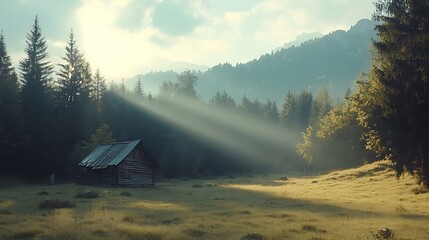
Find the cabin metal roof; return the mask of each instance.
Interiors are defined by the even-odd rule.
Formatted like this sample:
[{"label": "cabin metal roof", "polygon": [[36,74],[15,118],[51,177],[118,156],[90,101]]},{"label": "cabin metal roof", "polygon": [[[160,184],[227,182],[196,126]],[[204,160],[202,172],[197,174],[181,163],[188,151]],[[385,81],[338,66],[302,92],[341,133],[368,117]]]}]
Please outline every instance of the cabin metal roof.
[{"label": "cabin metal roof", "polygon": [[80,166],[90,167],[93,169],[101,169],[106,168],[110,166],[116,166],[138,145],[141,140],[139,139],[131,141],[124,142],[120,142],[109,144],[101,145],[96,148],[79,163]]}]

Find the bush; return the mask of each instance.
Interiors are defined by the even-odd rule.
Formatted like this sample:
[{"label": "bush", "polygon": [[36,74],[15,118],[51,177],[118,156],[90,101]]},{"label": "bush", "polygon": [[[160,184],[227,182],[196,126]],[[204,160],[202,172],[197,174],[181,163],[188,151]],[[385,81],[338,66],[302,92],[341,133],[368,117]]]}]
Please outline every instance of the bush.
[{"label": "bush", "polygon": [[412,189],[412,190],[416,195],[418,194],[422,194],[429,193],[429,188],[428,188],[424,186],[421,186],[417,187]]},{"label": "bush", "polygon": [[68,208],[72,208],[76,205],[68,201],[58,200],[45,200],[39,204],[39,209],[53,209]]},{"label": "bush", "polygon": [[205,231],[198,229],[188,228],[190,229],[187,229],[183,230],[183,233],[188,236],[194,238],[202,238],[206,233]]},{"label": "bush", "polygon": [[132,195],[128,192],[122,192],[121,191],[120,196],[130,196]]},{"label": "bush", "polygon": [[240,238],[240,240],[266,240],[267,238],[262,235],[263,234],[255,233],[249,233],[245,235]]},{"label": "bush", "polygon": [[79,198],[83,198],[87,199],[98,198],[99,196],[97,192],[93,191],[87,191],[89,192],[81,193],[76,194],[76,197]]},{"label": "bush", "polygon": [[1,211],[0,209],[0,215],[12,215],[12,212],[6,209],[2,209]]}]

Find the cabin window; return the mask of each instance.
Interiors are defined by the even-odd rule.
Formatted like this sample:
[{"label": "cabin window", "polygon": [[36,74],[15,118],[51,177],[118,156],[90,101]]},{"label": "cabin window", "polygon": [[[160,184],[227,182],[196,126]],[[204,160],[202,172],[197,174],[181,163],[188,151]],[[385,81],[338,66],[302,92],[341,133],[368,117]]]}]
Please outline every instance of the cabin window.
[{"label": "cabin window", "polygon": [[133,158],[136,159],[139,157],[138,153],[139,155],[138,149],[134,149],[133,152]]},{"label": "cabin window", "polygon": [[123,178],[127,179],[131,179],[132,178],[131,175],[131,170],[125,170],[123,171],[124,175],[123,173]]}]

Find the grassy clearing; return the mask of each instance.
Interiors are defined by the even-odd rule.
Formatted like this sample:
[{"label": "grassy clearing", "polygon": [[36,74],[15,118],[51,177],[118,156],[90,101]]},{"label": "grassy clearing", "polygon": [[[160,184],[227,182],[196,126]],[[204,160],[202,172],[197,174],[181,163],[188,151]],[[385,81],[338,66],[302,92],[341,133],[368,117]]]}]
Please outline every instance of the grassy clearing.
[{"label": "grassy clearing", "polygon": [[[113,188],[95,187],[67,184],[48,186],[24,186],[2,187],[0,197],[0,239],[139,239],[158,240],[191,239],[376,239],[380,237],[379,229],[386,228],[393,230],[393,239],[429,239],[429,194],[421,190],[416,191],[415,181],[408,175],[398,182],[386,162],[380,162],[353,169],[333,172],[317,176],[303,176],[287,174],[287,180],[280,180],[280,175],[225,178],[202,180],[171,180],[159,183],[153,188]],[[74,205],[74,208],[65,208],[39,209],[40,203],[60,199]],[[90,192],[96,192],[99,198],[76,198],[78,194]]]}]

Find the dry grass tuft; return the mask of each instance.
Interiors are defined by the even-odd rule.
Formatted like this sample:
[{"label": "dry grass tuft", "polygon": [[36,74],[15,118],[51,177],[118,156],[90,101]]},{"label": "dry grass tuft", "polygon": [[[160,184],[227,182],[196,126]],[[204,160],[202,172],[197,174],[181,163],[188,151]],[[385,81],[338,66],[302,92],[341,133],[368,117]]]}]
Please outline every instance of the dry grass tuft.
[{"label": "dry grass tuft", "polygon": [[0,215],[12,215],[12,212],[11,211],[6,209],[2,209],[1,211],[0,209]]},{"label": "dry grass tuft", "polygon": [[124,216],[122,219],[123,222],[131,223],[135,223],[136,221],[134,217],[130,216]]},{"label": "dry grass tuft", "polygon": [[407,211],[401,202],[396,208],[396,210],[395,208],[396,212],[403,213]]},{"label": "dry grass tuft", "polygon": [[316,226],[312,225],[304,224],[306,225],[302,225],[301,230],[302,228],[302,231],[310,232],[325,233],[326,233],[326,230],[318,229]]},{"label": "dry grass tuft", "polygon": [[91,199],[95,198],[99,198],[99,194],[97,192],[93,191],[87,191],[89,192],[80,193],[76,194],[76,197],[79,198]]},{"label": "dry grass tuft", "polygon": [[414,188],[413,187],[412,192],[417,195],[418,194],[422,194],[429,193],[429,188],[428,188],[424,186],[419,186]]},{"label": "dry grass tuft", "polygon": [[249,233],[245,235],[240,238],[240,240],[267,240],[267,238],[261,234],[257,233]]},{"label": "dry grass tuft", "polygon": [[12,239],[21,240],[27,240],[34,239],[40,232],[41,231],[33,230],[26,230],[19,232],[12,235]]},{"label": "dry grass tuft", "polygon": [[68,201],[60,200],[56,199],[54,200],[46,200],[40,203],[39,205],[39,209],[55,209],[68,208],[72,208],[76,205]]},{"label": "dry grass tuft", "polygon": [[193,238],[203,238],[206,234],[206,232],[200,229],[190,228],[183,230],[183,233],[187,236]]},{"label": "dry grass tuft", "polygon": [[168,225],[178,225],[180,222],[181,221],[180,218],[174,218],[172,219],[164,219],[160,221],[161,224]]},{"label": "dry grass tuft", "polygon": [[242,211],[238,212],[240,214],[247,215],[251,214],[251,212],[247,210]]},{"label": "dry grass tuft", "polygon": [[110,234],[106,231],[101,229],[97,229],[97,230],[92,231],[93,235],[97,237],[98,238],[104,238],[108,236]]},{"label": "dry grass tuft", "polygon": [[128,192],[124,191],[125,192],[121,192],[120,195],[121,196],[126,196],[127,197],[132,195]]},{"label": "dry grass tuft", "polygon": [[147,233],[142,233],[138,239],[145,240],[160,240],[162,239],[162,235],[159,233],[149,232],[145,232]]},{"label": "dry grass tuft", "polygon": [[295,216],[293,214],[283,213],[272,213],[268,215],[268,217],[273,218],[290,218]]}]

